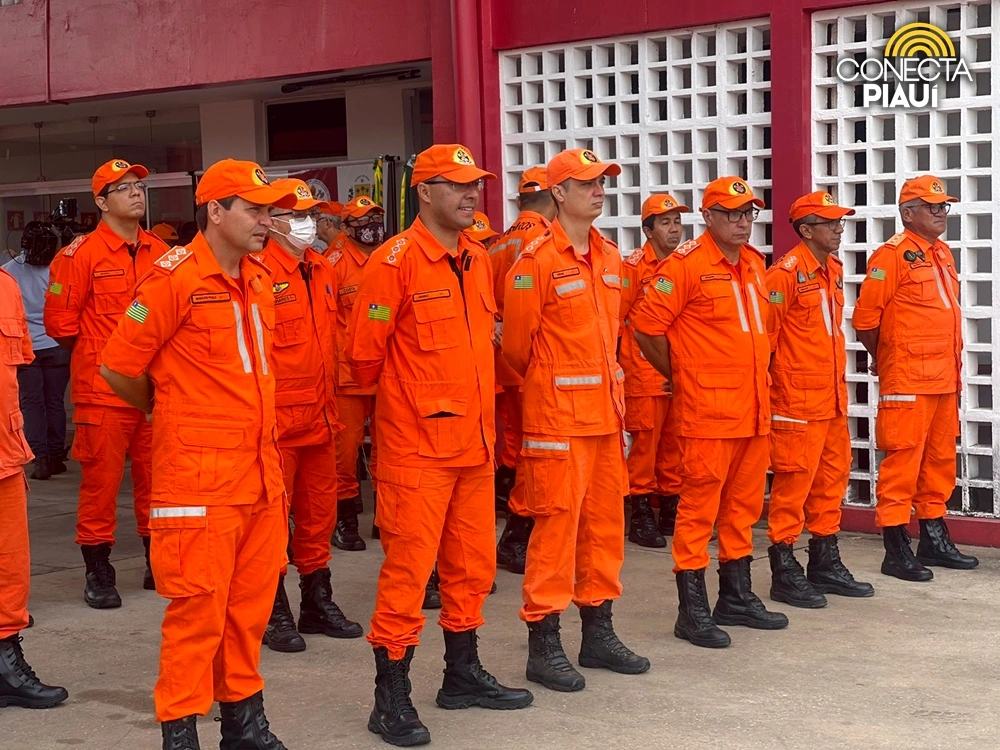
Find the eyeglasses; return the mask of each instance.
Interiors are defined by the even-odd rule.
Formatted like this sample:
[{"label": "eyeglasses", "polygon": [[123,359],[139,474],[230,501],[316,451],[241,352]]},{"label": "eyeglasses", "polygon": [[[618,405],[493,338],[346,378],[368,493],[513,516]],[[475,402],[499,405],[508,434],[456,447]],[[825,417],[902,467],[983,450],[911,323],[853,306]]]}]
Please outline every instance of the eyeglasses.
[{"label": "eyeglasses", "polygon": [[729,223],[738,224],[742,218],[752,222],[757,219],[759,215],[760,209],[756,207],[741,211],[737,210],[724,210],[712,208],[709,211],[725,215]]},{"label": "eyeglasses", "polygon": [[932,215],[949,215],[951,208],[951,204],[947,202],[935,204],[925,202],[921,207],[925,208]]},{"label": "eyeglasses", "polygon": [[381,224],[382,220],[381,216],[375,217],[368,215],[362,217],[349,219],[347,222],[347,226],[354,227],[365,227],[374,224]]},{"label": "eyeglasses", "polygon": [[847,221],[845,217],[840,219],[809,222],[804,222],[804,225],[809,226],[825,226],[831,230],[837,227],[845,227]]},{"label": "eyeglasses", "polygon": [[116,193],[123,194],[127,194],[134,190],[140,192],[145,192],[147,188],[147,184],[144,182],[138,181],[140,182],[128,183],[123,183],[114,187],[107,187],[106,190],[107,194]]},{"label": "eyeglasses", "polygon": [[440,180],[426,180],[424,184],[433,185],[438,184],[450,186],[453,192],[459,193],[469,191],[470,189],[481,190],[484,188],[485,180],[481,178],[470,183],[459,183],[444,179]]}]

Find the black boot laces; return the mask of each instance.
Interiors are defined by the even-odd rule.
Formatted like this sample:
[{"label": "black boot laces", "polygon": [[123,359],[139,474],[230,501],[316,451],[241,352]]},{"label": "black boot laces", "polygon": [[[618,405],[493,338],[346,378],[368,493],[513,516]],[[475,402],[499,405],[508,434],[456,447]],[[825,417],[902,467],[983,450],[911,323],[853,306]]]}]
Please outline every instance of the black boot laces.
[{"label": "black boot laces", "polygon": [[359,528],[359,520],[356,514],[352,512],[338,519],[338,520],[344,531],[349,534],[357,535]]},{"label": "black boot laces", "polygon": [[408,666],[403,660],[395,661],[390,660],[388,664],[388,673],[390,680],[389,691],[390,711],[395,716],[400,716],[407,713],[416,713],[410,694],[411,684],[408,678]]},{"label": "black boot laces", "polygon": [[638,518],[635,519],[639,528],[640,536],[651,537],[661,536],[653,514],[651,510],[647,507],[638,514]]},{"label": "black boot laces", "polygon": [[544,660],[554,671],[565,673],[575,671],[569,662],[563,649],[558,631],[554,632],[547,632],[541,634],[542,655]]},{"label": "black boot laces", "polygon": [[835,539],[829,546],[828,555],[829,553],[829,567],[835,574],[844,579],[851,582],[855,581],[854,577],[846,566],[842,561],[839,551],[839,547]]},{"label": "black boot laces", "polygon": [[615,656],[624,658],[634,656],[633,652],[621,642],[614,630],[610,615],[606,618],[597,623],[592,634],[595,639]]},{"label": "black boot laces", "polygon": [[[791,548],[781,548],[782,566],[785,569],[787,582],[795,589],[801,591],[805,591],[812,588],[805,576],[805,572],[797,558],[794,555]],[[750,589],[749,577],[746,582],[748,592]]]},{"label": "black boot laces", "polygon": [[328,618],[337,623],[342,623],[346,621],[346,616],[336,603],[332,599],[332,591],[331,572],[327,569],[320,571],[319,576],[318,595],[319,593],[318,604],[326,614]]},{"label": "black boot laces", "polygon": [[108,558],[102,558],[96,561],[94,569],[94,578],[95,588],[102,589],[114,588],[116,581],[115,571]]},{"label": "black boot laces", "polygon": [[277,593],[269,624],[275,632],[286,632],[295,630],[294,620],[287,597],[282,586]]},{"label": "black boot laces", "polygon": [[710,607],[707,596],[707,591],[703,585],[693,585],[688,587],[689,607],[688,615],[694,622],[700,626],[714,626],[715,622],[712,616]]},{"label": "black boot laces", "polygon": [[35,673],[25,660],[21,644],[23,639],[18,635],[11,644],[14,654],[13,662],[11,666],[16,676],[19,677],[24,684],[39,685],[41,684]]},{"label": "black boot laces", "polygon": [[958,555],[959,552],[955,544],[952,542],[947,526],[943,520],[942,520],[938,529],[937,537],[938,545],[942,551],[950,555]]},{"label": "black boot laces", "polygon": [[[741,583],[743,588],[742,594],[746,605],[756,613],[762,615],[768,613],[763,603],[759,598],[752,590],[752,583],[749,564],[740,570]],[[795,564],[797,569],[798,575],[803,577],[801,566],[796,559]]]}]

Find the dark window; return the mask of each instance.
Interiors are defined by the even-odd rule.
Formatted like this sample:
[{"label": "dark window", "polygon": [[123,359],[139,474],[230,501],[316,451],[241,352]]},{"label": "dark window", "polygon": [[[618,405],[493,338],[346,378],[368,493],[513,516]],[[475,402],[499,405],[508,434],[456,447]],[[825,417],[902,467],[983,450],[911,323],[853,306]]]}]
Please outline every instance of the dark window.
[{"label": "dark window", "polygon": [[327,99],[271,104],[267,108],[268,155],[270,162],[326,158],[347,158],[346,99],[339,97]]}]

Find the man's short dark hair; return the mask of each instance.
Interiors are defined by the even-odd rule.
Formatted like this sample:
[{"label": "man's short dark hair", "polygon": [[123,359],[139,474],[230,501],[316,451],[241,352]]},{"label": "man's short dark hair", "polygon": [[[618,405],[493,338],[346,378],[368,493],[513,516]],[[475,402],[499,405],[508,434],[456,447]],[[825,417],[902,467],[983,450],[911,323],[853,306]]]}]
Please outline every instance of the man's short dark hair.
[{"label": "man's short dark hair", "polygon": [[654,227],[656,219],[659,214],[654,214],[649,216],[643,221],[641,226],[652,231]]},{"label": "man's short dark hair", "polygon": [[[208,224],[207,203],[197,207],[195,218],[197,227],[199,231],[204,232]],[[216,201],[226,210],[230,210],[235,201],[236,196],[230,196]]]},{"label": "man's short dark hair", "polygon": [[554,200],[548,190],[539,191],[519,194],[519,206],[521,210],[533,210],[547,206]]},{"label": "man's short dark hair", "polygon": [[793,229],[800,238],[804,237],[803,236],[801,230],[801,226],[813,223],[808,221],[807,222],[808,216],[799,219],[793,222],[792,225]]}]

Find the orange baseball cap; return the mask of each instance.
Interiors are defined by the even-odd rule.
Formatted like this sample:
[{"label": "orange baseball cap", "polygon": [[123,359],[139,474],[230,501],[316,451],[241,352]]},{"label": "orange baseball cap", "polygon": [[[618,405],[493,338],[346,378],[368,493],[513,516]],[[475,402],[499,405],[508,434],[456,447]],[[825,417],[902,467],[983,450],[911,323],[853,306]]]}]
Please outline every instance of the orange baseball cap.
[{"label": "orange baseball cap", "polygon": [[340,217],[344,207],[344,204],[334,201],[330,201],[328,202],[324,202],[320,204],[320,210],[321,214],[325,214],[331,216]]},{"label": "orange baseball cap", "polygon": [[549,186],[547,176],[547,171],[545,167],[536,166],[528,168],[523,172],[519,183],[518,190],[519,194],[538,192],[548,190]]},{"label": "orange baseball cap", "polygon": [[594,152],[586,149],[563,150],[549,161],[547,167],[547,179],[549,186],[560,184],[568,179],[575,179],[581,181],[593,180],[602,175],[618,176],[621,172],[621,167],[613,162],[601,162]]},{"label": "orange baseball cap", "polygon": [[641,221],[644,222],[651,216],[662,214],[672,211],[677,211],[683,213],[691,211],[688,206],[680,204],[674,197],[668,194],[653,194],[648,197],[641,206]]},{"label": "orange baseball cap", "polygon": [[465,231],[471,238],[479,242],[483,242],[493,237],[499,236],[499,233],[492,229],[488,218],[483,212],[475,212],[473,225]]},{"label": "orange baseball cap", "polygon": [[947,195],[942,182],[937,178],[931,175],[923,175],[905,181],[900,192],[899,199],[900,205],[913,200],[922,200],[928,203],[937,204],[947,202],[958,202],[957,198]]},{"label": "orange baseball cap", "polygon": [[107,186],[116,182],[129,173],[133,173],[141,180],[148,176],[149,170],[143,166],[138,164],[133,165],[126,161],[119,159],[114,159],[100,166],[95,172],[92,179],[92,190],[94,196],[98,196]]},{"label": "orange baseball cap", "polygon": [[856,213],[855,209],[842,207],[837,204],[836,200],[830,193],[823,191],[816,191],[801,197],[792,203],[789,210],[789,222],[795,222],[809,215],[815,215],[827,220],[836,220]]},{"label": "orange baseball cap", "polygon": [[294,193],[297,201],[294,207],[295,211],[307,211],[313,208],[325,206],[324,202],[315,199],[308,185],[302,180],[295,178],[283,178],[274,180],[272,187],[286,192],[290,191]]},{"label": "orange baseball cap", "polygon": [[764,201],[756,197],[748,184],[742,178],[734,176],[722,176],[711,182],[705,187],[701,209],[709,209],[717,205],[727,210],[742,207],[748,203],[752,203],[760,208],[765,208]]},{"label": "orange baseball cap", "polygon": [[461,184],[467,184],[480,179],[495,179],[496,175],[477,167],[469,149],[459,144],[436,144],[417,155],[410,184],[414,186],[437,177]]},{"label": "orange baseball cap", "polygon": [[165,241],[175,241],[179,239],[179,236],[176,230],[172,225],[165,223],[160,223],[153,226],[150,231]]},{"label": "orange baseball cap", "polygon": [[361,195],[354,198],[342,207],[341,214],[341,219],[346,220],[352,218],[361,218],[374,211],[384,214],[384,209],[367,196]]},{"label": "orange baseball cap", "polygon": [[195,197],[197,206],[204,205],[211,201],[237,196],[257,205],[274,205],[280,208],[293,209],[300,200],[294,188],[281,189],[271,184],[264,171],[258,164],[248,161],[239,161],[227,158],[212,165],[206,170],[198,184]]}]

